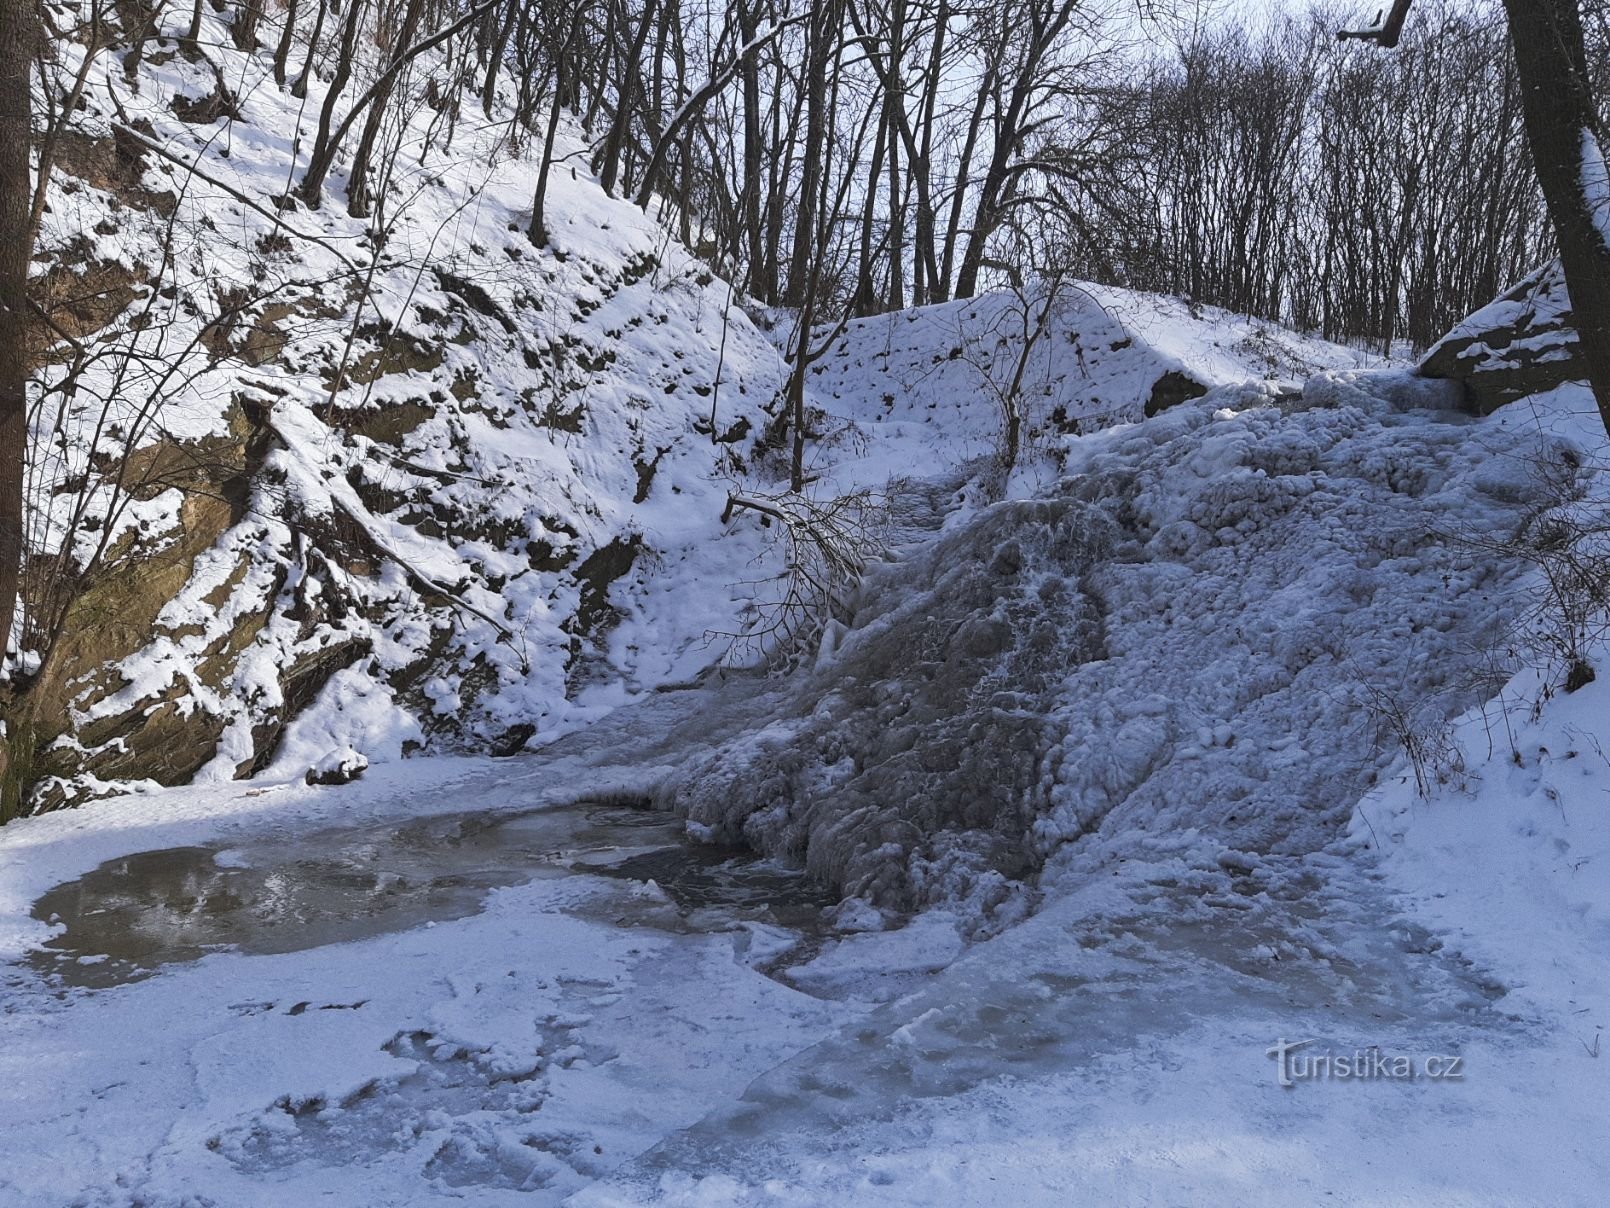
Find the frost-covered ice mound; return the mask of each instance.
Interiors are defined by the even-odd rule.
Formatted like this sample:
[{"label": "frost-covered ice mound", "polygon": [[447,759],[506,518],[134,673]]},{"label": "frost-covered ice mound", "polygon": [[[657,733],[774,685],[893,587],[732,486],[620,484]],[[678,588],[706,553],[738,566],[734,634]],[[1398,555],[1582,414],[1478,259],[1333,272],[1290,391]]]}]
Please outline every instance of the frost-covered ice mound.
[{"label": "frost-covered ice mound", "polygon": [[[1316,372],[1359,370],[1375,362],[1361,352],[1211,307],[1193,307],[1180,299],[1084,282],[1068,282],[1048,296],[1043,287],[995,290],[975,297],[850,321],[809,373],[810,402],[823,413],[818,430],[829,455],[817,454],[812,470],[844,489],[883,486],[886,479],[968,466],[977,473],[976,459],[997,456],[1002,441],[1003,400],[1010,397],[1020,414],[1025,455],[1015,469],[1022,478],[1038,480],[1041,452],[1056,448],[1066,436],[1093,433],[1115,424],[1135,422],[1213,389],[1256,380],[1276,392],[1296,392]],[[792,326],[780,320],[770,333],[774,340],[785,339]]]},{"label": "frost-covered ice mound", "polygon": [[1336,837],[1356,799],[1395,755],[1393,720],[1432,726],[1477,700],[1514,604],[1519,569],[1481,546],[1511,535],[1543,492],[1537,466],[1572,452],[1496,425],[1414,406],[1413,380],[1399,374],[1316,378],[1299,404],[1278,407],[1256,386],[1222,390],[1149,421],[1070,441],[1061,484],[1047,499],[1001,503],[954,527],[920,555],[882,569],[866,585],[848,633],[799,686],[791,713],[681,768],[665,792],[709,836],[799,858],[850,895],[900,909],[965,900],[984,912],[1021,899],[1018,887],[1044,867],[1082,873],[1115,861],[1204,847],[1283,855],[1318,850]]}]

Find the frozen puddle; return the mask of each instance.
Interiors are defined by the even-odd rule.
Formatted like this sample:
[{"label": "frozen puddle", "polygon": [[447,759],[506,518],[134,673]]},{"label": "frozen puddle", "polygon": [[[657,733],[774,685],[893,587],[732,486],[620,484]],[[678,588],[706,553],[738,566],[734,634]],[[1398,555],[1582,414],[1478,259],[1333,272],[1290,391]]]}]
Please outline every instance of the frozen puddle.
[{"label": "frozen puddle", "polygon": [[[267,838],[234,845],[176,847],[118,857],[40,897],[33,917],[66,928],[29,958],[35,970],[70,985],[98,988],[139,980],[166,966],[226,950],[255,954],[287,953],[393,933],[478,914],[490,890],[532,880],[589,873],[659,884],[689,927],[715,929],[748,918],[808,930],[832,899],[795,870],[739,852],[690,846],[682,840],[679,819],[643,806],[587,804],[519,812],[437,816],[408,823],[323,830],[294,838]],[[651,898],[641,922],[664,920]]]}]

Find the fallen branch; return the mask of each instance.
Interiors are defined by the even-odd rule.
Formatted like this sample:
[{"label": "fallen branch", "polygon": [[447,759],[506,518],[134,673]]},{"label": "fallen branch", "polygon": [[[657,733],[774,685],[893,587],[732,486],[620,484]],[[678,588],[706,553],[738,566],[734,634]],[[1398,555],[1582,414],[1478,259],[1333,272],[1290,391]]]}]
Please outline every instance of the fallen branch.
[{"label": "fallen branch", "polygon": [[784,598],[756,604],[758,620],[741,633],[723,635],[731,638],[735,649],[746,645],[771,657],[795,655],[829,622],[846,613],[870,558],[882,547],[879,530],[882,503],[869,492],[857,492],[820,502],[795,492],[761,498],[730,491],[722,519],[727,524],[738,510],[751,511],[778,525],[787,548]]}]

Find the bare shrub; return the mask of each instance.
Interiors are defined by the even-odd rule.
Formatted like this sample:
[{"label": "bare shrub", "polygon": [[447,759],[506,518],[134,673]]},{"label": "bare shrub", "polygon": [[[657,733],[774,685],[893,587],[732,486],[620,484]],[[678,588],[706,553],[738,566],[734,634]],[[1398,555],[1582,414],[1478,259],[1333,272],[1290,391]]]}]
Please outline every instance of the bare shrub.
[{"label": "bare shrub", "polygon": [[1462,751],[1454,739],[1451,722],[1433,700],[1416,706],[1409,704],[1400,694],[1377,684],[1361,683],[1354,689],[1374,728],[1377,745],[1393,744],[1400,748],[1408,759],[1414,776],[1417,796],[1428,800],[1436,788],[1457,781],[1466,770]]},{"label": "bare shrub", "polygon": [[1595,680],[1590,651],[1610,634],[1610,502],[1597,487],[1610,468],[1585,461],[1574,448],[1561,448],[1551,456],[1539,456],[1525,469],[1539,487],[1538,499],[1513,535],[1500,539],[1465,538],[1465,542],[1483,551],[1532,566],[1538,590],[1529,599],[1512,638],[1517,655],[1529,656],[1546,667],[1545,692],[1551,692],[1557,682],[1570,693]]},{"label": "bare shrub", "polygon": [[756,513],[784,547],[784,571],[768,584],[773,594],[761,596],[752,606],[749,622],[739,633],[718,635],[729,639],[728,662],[758,660],[790,666],[820,636],[828,622],[847,620],[850,603],[868,562],[882,550],[886,508],[883,497],[865,490],[823,498],[793,491],[774,495],[729,493],[724,522],[740,510]]}]

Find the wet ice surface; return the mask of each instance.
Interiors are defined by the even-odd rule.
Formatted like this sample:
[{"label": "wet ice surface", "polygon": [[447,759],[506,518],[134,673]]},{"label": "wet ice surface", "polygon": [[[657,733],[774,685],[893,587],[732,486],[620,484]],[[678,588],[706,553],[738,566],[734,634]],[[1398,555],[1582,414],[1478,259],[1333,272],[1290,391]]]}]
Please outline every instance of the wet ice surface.
[{"label": "wet ice surface", "polygon": [[34,969],[68,985],[99,988],[148,977],[163,967],[227,949],[249,954],[285,953],[359,940],[477,914],[491,890],[537,878],[585,872],[658,885],[694,925],[728,926],[741,917],[812,929],[832,897],[783,864],[724,849],[695,847],[683,841],[679,819],[643,804],[588,804],[512,812],[427,817],[414,822],[321,830],[292,838],[265,838],[230,845],[186,846],[122,856],[40,897],[33,916],[65,928],[29,958]]},{"label": "wet ice surface", "polygon": [[[986,1171],[994,1143],[1020,1147],[1035,1202],[1056,1202],[1055,1165],[1084,1166],[1070,1135],[1135,1100],[1161,1095],[1217,1145],[1234,1127],[1198,1103],[1199,1081],[1237,1088],[1236,1117],[1265,1112],[1273,1129],[1288,1128],[1290,1101],[1264,1101],[1265,1046],[1284,1034],[1349,1052],[1361,1049],[1458,1054],[1514,1042],[1522,1023],[1498,1005],[1506,987],[1451,953],[1425,929],[1394,915],[1390,897],[1353,869],[1270,869],[1265,877],[1218,878],[1159,869],[1118,893],[1065,898],[1005,935],[973,949],[917,992],[884,1006],[754,1081],[740,1099],[665,1140],[574,1201],[584,1205],[666,1202],[772,1203],[776,1189],[806,1186],[829,1201],[892,1203],[972,1202],[965,1178],[950,1171],[935,1189],[934,1168],[971,1154]],[[1119,1172],[1115,1193],[1125,1202],[1146,1202],[1147,1171]],[[1397,1088],[1343,1087],[1366,1112]],[[1030,1156],[1049,1125],[1059,1157],[1042,1165]],[[1204,1173],[1197,1203],[1252,1190],[1220,1188]],[[1083,1169],[1063,1183],[1102,1186],[1099,1170]]]}]

